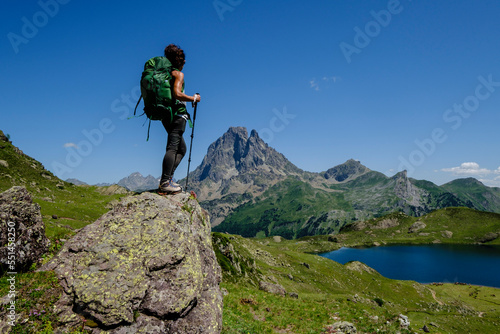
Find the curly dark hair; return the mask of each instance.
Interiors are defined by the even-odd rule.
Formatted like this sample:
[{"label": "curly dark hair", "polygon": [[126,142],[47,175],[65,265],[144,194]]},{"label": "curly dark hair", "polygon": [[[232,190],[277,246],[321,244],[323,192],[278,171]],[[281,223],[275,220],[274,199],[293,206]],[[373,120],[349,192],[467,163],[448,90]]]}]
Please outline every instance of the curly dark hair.
[{"label": "curly dark hair", "polygon": [[173,44],[170,44],[165,48],[164,53],[165,57],[169,59],[172,64],[174,68],[180,68],[185,62],[185,54],[183,50],[177,45]]}]

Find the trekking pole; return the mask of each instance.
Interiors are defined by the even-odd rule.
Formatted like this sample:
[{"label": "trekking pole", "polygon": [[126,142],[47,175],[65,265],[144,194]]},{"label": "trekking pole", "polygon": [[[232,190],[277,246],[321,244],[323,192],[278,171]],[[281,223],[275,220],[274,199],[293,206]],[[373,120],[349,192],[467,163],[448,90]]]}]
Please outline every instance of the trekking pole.
[{"label": "trekking pole", "polygon": [[[190,147],[188,159],[188,165],[187,170],[186,183],[185,188],[187,192],[188,185],[189,169],[190,169],[191,155],[193,141],[195,124],[197,108],[197,102],[194,102],[193,123],[192,121],[193,124],[191,136]],[[197,95],[199,95],[199,93],[194,94]]]}]

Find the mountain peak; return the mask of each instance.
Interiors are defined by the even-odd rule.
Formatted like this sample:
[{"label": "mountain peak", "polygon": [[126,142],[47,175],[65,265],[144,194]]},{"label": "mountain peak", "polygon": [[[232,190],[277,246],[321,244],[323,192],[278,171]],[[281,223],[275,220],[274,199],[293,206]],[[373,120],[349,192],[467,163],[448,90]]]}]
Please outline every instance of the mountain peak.
[{"label": "mountain peak", "polygon": [[408,179],[407,175],[407,171],[406,170],[402,170],[404,171],[401,171],[392,176],[392,179],[396,180],[401,179]]},{"label": "mountain peak", "polygon": [[245,137],[246,139],[248,136],[248,132],[246,128],[244,127],[229,127],[228,132],[227,130],[226,134],[228,133],[237,134]]},{"label": "mountain peak", "polygon": [[253,129],[251,132],[250,137],[255,137],[260,138],[256,130]]},{"label": "mountain peak", "polygon": [[229,179],[244,172],[253,172],[261,168],[267,171],[273,170],[278,174],[283,174],[285,169],[290,169],[291,163],[282,155],[266,144],[259,136],[256,130],[252,130],[249,137],[246,127],[230,127],[227,132],[210,145],[206,155],[201,164],[193,173],[193,180],[200,181],[207,179],[216,182]]},{"label": "mountain peak", "polygon": [[452,185],[469,186],[485,186],[483,183],[476,179],[471,177],[466,178],[456,179],[445,184],[448,185]]},{"label": "mountain peak", "polygon": [[349,159],[344,163],[329,169],[324,173],[324,178],[329,179],[334,179],[339,182],[341,182],[353,179],[371,170],[360,163],[360,161],[352,159]]},{"label": "mountain peak", "polygon": [[158,186],[159,180],[151,175],[145,177],[139,172],[134,172],[128,176],[121,179],[117,184],[131,191],[138,191],[138,192],[151,189],[155,189]]}]

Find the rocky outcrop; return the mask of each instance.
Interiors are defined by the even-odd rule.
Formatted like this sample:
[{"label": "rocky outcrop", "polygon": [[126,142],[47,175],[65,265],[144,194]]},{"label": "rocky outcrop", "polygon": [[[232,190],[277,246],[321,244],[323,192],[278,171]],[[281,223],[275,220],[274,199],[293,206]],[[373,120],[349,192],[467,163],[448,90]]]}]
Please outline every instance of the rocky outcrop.
[{"label": "rocky outcrop", "polygon": [[415,233],[420,230],[426,228],[427,225],[421,221],[417,221],[410,226],[408,230],[408,233]]},{"label": "rocky outcrop", "polygon": [[352,261],[348,262],[344,265],[346,269],[353,271],[355,271],[361,273],[366,272],[372,274],[378,274],[378,272],[374,269],[361,262],[357,261]]},{"label": "rocky outcrop", "polygon": [[32,264],[37,262],[43,254],[47,252],[50,243],[45,234],[45,227],[43,223],[39,205],[33,202],[31,195],[25,188],[16,186],[0,194],[0,257],[1,265],[0,272],[8,271],[13,272],[27,271]]},{"label": "rocky outcrop", "polygon": [[11,142],[8,136],[5,135],[1,129],[0,132],[0,141],[9,142]]},{"label": "rocky outcrop", "polygon": [[365,229],[369,226],[368,225],[366,222],[362,221],[356,221],[346,226],[341,230],[344,231],[360,231]]},{"label": "rocky outcrop", "polygon": [[453,232],[449,231],[442,231],[441,234],[443,238],[447,238],[449,239],[453,237]]},{"label": "rocky outcrop", "polygon": [[232,236],[214,232],[212,236],[213,247],[218,261],[222,268],[224,279],[230,281],[244,279],[254,283],[255,285],[263,276],[257,268],[254,255],[253,257],[250,252],[244,248],[235,249],[234,244],[235,238],[241,238],[236,236]]},{"label": "rocky outcrop", "polygon": [[399,222],[397,219],[393,218],[387,218],[389,219],[384,219],[377,222],[376,225],[375,225],[370,228],[375,229],[386,229],[399,226]]},{"label": "rocky outcrop", "polygon": [[407,175],[407,170],[395,174],[392,178],[395,182],[394,192],[396,196],[403,200],[406,204],[418,208],[422,207],[422,196],[426,193],[423,190],[413,185]]},{"label": "rocky outcrop", "polygon": [[168,197],[150,193],[144,193],[138,196],[129,196],[92,224],[85,227],[72,239],[65,244],[61,252],[40,270],[54,270],[65,292],[55,306],[63,330],[82,325],[82,319],[86,319],[86,328],[94,333],[176,333],[181,334],[220,333],[222,325],[222,296],[219,286],[221,274],[212,246],[209,217],[194,198],[184,193]]},{"label": "rocky outcrop", "polygon": [[285,297],[286,295],[286,291],[283,286],[282,286],[278,284],[263,281],[259,281],[259,289],[267,292]]},{"label": "rocky outcrop", "polygon": [[351,323],[346,321],[342,321],[340,322],[336,322],[335,324],[328,326],[324,329],[328,331],[328,333],[347,334],[356,334],[357,330],[354,324]]},{"label": "rocky outcrop", "polygon": [[478,242],[483,243],[485,243],[496,240],[500,235],[500,233],[490,232],[488,232],[482,237],[478,240]]}]

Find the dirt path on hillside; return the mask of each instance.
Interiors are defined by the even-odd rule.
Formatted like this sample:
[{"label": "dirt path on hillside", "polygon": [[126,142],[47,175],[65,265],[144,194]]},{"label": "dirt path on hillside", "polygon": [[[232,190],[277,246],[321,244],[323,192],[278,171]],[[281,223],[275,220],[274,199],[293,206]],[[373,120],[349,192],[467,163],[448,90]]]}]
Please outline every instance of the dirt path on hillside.
[{"label": "dirt path on hillside", "polygon": [[429,288],[428,288],[430,291],[434,300],[440,305],[444,305],[444,303],[437,299],[436,294],[437,293],[433,290]]}]

